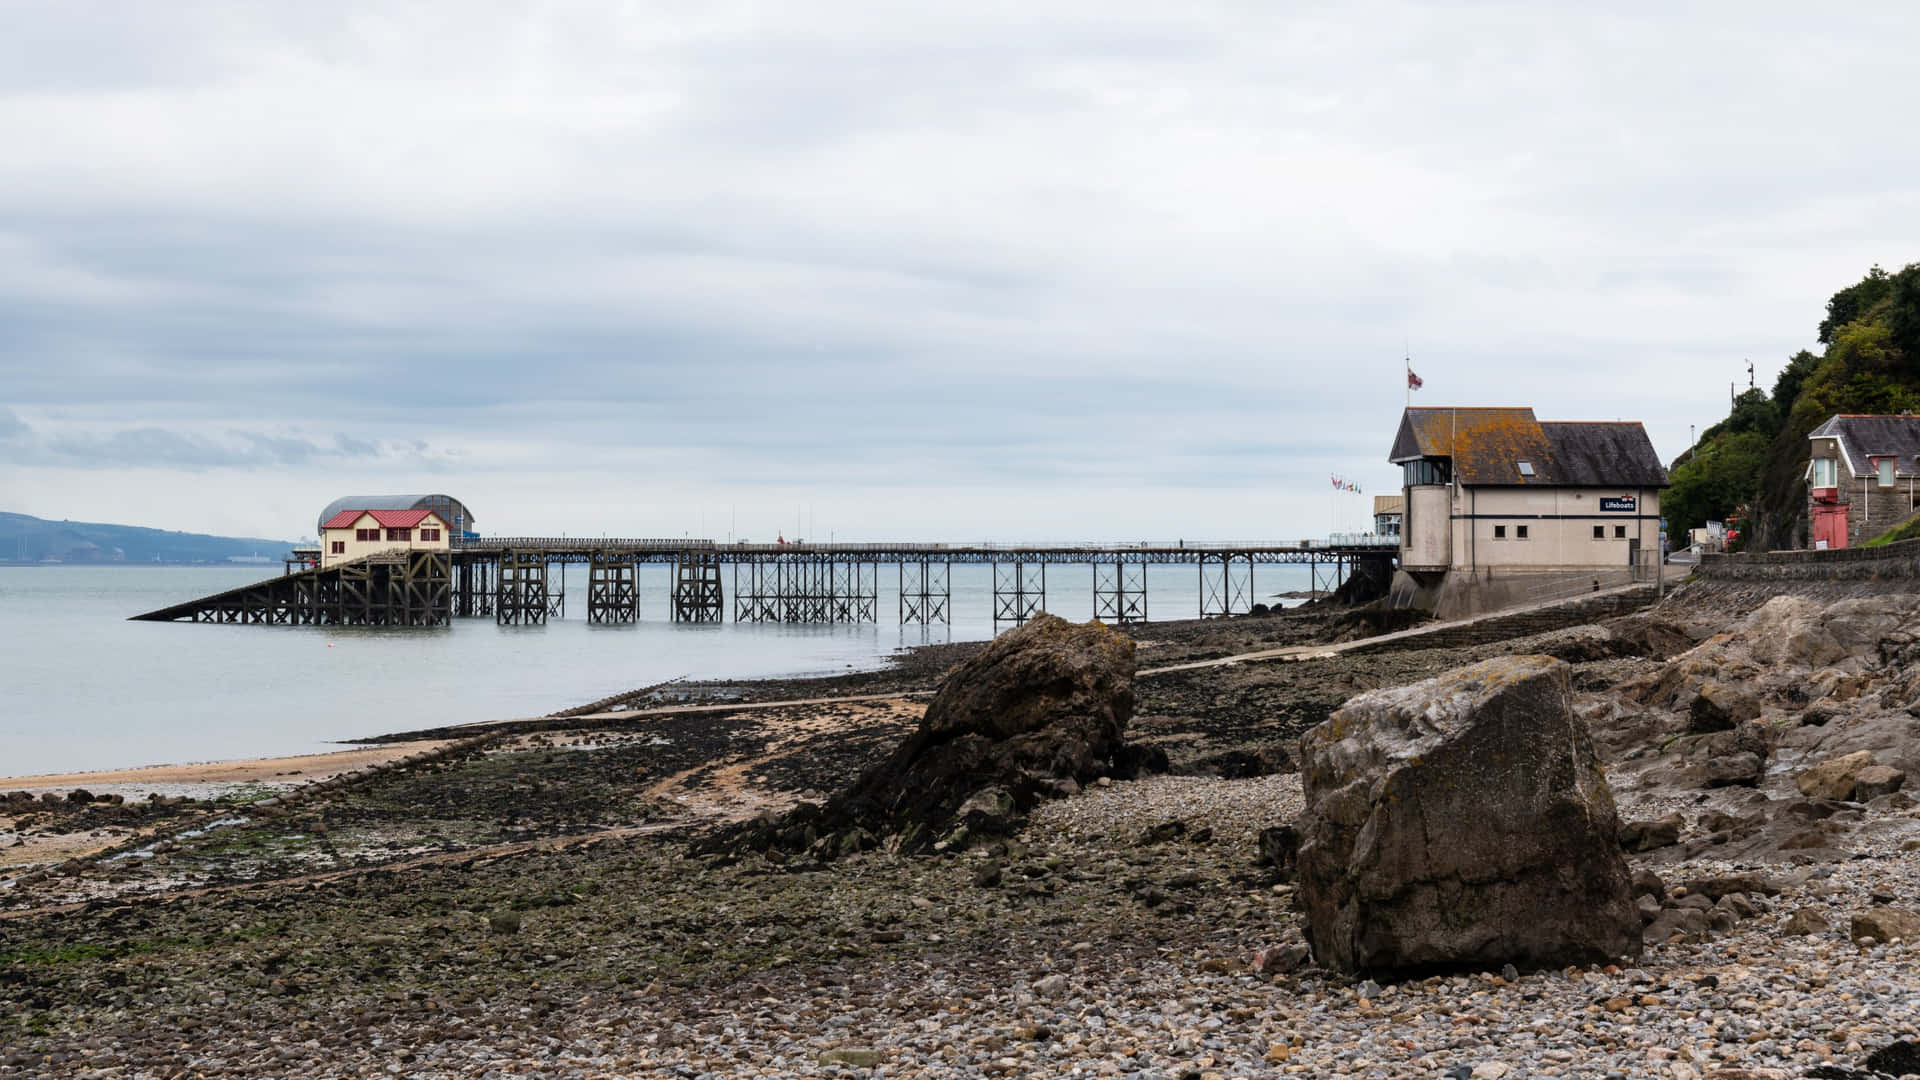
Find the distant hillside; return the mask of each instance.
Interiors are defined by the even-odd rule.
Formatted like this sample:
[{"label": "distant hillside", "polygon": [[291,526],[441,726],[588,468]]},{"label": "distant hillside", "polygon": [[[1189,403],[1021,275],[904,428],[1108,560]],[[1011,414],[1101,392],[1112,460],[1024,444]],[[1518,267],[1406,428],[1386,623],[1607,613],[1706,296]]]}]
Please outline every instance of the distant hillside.
[{"label": "distant hillside", "polygon": [[71,564],[226,564],[235,562],[278,561],[290,549],[291,541],[213,536],[122,525],[46,520],[22,514],[0,512],[0,564],[66,563]]}]

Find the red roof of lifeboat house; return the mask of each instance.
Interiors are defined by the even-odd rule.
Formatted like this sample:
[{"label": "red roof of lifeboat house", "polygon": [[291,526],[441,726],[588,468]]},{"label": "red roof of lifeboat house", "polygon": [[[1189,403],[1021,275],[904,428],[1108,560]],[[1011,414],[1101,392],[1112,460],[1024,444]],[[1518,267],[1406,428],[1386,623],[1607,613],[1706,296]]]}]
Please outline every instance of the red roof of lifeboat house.
[{"label": "red roof of lifeboat house", "polygon": [[382,528],[401,529],[416,527],[421,521],[430,516],[435,516],[431,510],[354,509],[342,511],[322,523],[322,529],[338,529],[351,527],[363,516],[372,516]]}]

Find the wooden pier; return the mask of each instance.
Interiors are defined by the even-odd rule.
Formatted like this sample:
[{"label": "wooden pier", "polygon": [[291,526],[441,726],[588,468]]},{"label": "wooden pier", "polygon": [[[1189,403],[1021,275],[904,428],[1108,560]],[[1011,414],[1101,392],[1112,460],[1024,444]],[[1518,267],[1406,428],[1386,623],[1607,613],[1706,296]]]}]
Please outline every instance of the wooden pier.
[{"label": "wooden pier", "polygon": [[335,626],[446,626],[453,612],[450,553],[417,551],[367,557],[326,569],[310,567],[185,603],[134,616],[133,620]]},{"label": "wooden pier", "polygon": [[1363,562],[1390,571],[1399,553],[1393,538],[1349,537],[1287,543],[993,544],[760,544],[683,540],[518,537],[455,541],[450,551],[364,559],[323,570],[309,567],[263,582],[134,617],[139,619],[332,625],[444,625],[453,617],[492,617],[500,624],[540,624],[564,612],[564,596],[553,584],[555,567],[588,566],[587,619],[596,624],[632,623],[641,617],[640,566],[670,567],[666,615],[677,623],[739,622],[872,623],[880,621],[879,582],[888,568],[897,588],[897,618],[901,624],[950,624],[953,618],[952,569],[964,565],[991,566],[994,626],[1022,624],[1045,607],[1050,566],[1087,565],[1093,568],[1094,616],[1112,624],[1148,619],[1147,567],[1185,564],[1196,569],[1200,618],[1248,614],[1256,602],[1252,572],[1257,565],[1307,565],[1315,588],[1335,588]]}]

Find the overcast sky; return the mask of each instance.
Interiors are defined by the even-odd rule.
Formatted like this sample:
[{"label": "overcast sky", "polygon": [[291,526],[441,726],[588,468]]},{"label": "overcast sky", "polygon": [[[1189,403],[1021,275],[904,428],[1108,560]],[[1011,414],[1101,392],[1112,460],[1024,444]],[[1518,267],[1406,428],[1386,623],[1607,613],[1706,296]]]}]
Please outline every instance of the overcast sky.
[{"label": "overcast sky", "polygon": [[1403,357],[1426,382],[1416,405],[1531,405],[1543,419],[1642,419],[1665,460],[1718,417],[1751,358],[1762,386],[1812,337],[1827,296],[1868,269],[1920,260],[1920,145],[1907,130],[1920,21],[1912,4],[1543,4],[1006,3],[165,3],[0,3],[0,511],[278,537],[308,535],[321,505],[350,492],[445,491],[469,502],[483,532],[837,538],[1290,538],[1363,523],[1367,498],[1331,496],[1330,473],[1390,493],[1399,476],[1384,460],[1404,401]]}]

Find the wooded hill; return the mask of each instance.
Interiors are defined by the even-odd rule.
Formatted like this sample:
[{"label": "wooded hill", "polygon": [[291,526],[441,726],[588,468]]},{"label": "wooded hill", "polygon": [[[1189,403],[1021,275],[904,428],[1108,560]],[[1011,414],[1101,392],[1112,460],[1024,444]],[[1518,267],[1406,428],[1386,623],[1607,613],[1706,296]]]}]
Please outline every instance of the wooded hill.
[{"label": "wooded hill", "polygon": [[1736,397],[1729,415],[1705,431],[1693,447],[1675,461],[1663,506],[1673,546],[1683,545],[1686,531],[1713,520],[1741,519],[1742,545],[1754,550],[1807,546],[1805,470],[1810,432],[1835,413],[1897,413],[1904,409],[1920,410],[1920,262],[1891,274],[1876,265],[1859,281],[1833,294],[1818,328],[1819,355],[1803,349],[1790,358],[1769,393],[1756,387]]},{"label": "wooded hill", "polygon": [[46,520],[23,514],[0,512],[0,563],[135,564],[223,564],[237,559],[278,561],[290,548],[289,541],[215,536],[112,524]]}]

